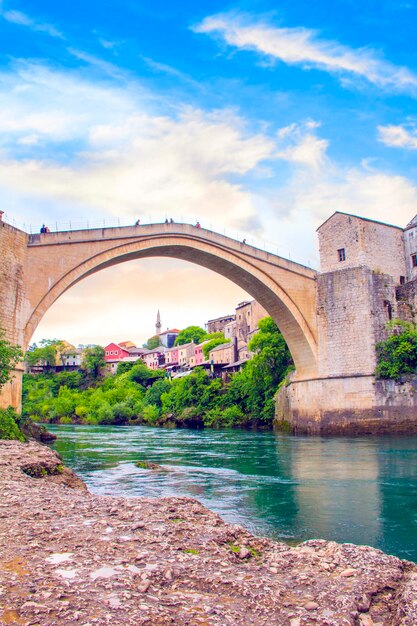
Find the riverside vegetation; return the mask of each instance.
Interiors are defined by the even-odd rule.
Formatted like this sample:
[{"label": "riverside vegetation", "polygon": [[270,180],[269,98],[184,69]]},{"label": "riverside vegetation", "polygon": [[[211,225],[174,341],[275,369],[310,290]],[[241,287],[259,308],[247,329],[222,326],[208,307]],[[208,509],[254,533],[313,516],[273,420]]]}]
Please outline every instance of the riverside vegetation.
[{"label": "riverside vegetation", "polygon": [[[117,375],[104,378],[92,375],[91,371],[51,373],[24,376],[23,393],[23,416],[36,421],[58,423],[105,424],[125,425],[132,424],[166,425],[190,427],[272,427],[274,415],[274,396],[279,386],[293,367],[290,353],[284,339],[272,319],[268,317],[259,322],[259,331],[250,342],[249,347],[254,356],[241,371],[232,375],[229,381],[225,382],[218,378],[212,378],[201,368],[197,368],[187,377],[169,380],[163,370],[150,370],[141,362],[119,364]],[[211,337],[211,341],[225,341],[218,337]]]},{"label": "riverside vegetation", "polygon": [[[25,435],[33,436],[33,422],[96,424],[139,424],[196,427],[272,427],[274,415],[274,395],[293,367],[288,347],[273,320],[269,316],[259,322],[259,331],[248,345],[255,355],[240,372],[233,374],[228,382],[207,376],[204,370],[197,368],[189,376],[170,381],[162,370],[149,370],[143,362],[120,364],[116,376],[100,377],[100,368],[104,363],[104,350],[98,346],[88,349],[82,371],[75,372],[48,373],[24,376],[22,416],[18,416],[11,407],[0,410],[0,439],[25,439]],[[417,367],[417,325],[393,319],[387,326],[389,337],[377,345],[378,362],[375,375],[381,378],[399,380],[402,376],[415,374]],[[0,328],[0,387],[9,380],[11,370],[22,356],[19,348],[9,343]],[[36,352],[29,353],[29,360],[53,360],[54,342],[45,341]],[[181,340],[201,340],[204,330],[190,326]],[[204,348],[209,349],[225,340],[217,333]]]}]

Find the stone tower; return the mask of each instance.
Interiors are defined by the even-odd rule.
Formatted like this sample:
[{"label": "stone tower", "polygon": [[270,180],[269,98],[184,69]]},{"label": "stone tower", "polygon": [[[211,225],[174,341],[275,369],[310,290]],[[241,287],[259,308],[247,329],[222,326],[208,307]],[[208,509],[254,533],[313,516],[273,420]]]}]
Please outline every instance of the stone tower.
[{"label": "stone tower", "polygon": [[159,308],[157,314],[155,330],[156,330],[156,335],[159,335],[161,332],[161,328],[162,326],[160,317],[160,313]]}]

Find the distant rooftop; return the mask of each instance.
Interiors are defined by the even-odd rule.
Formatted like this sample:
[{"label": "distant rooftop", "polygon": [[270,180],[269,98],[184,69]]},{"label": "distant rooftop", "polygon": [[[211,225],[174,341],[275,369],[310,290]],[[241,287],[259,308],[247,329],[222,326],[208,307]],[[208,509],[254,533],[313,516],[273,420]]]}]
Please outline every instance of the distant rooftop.
[{"label": "distant rooftop", "polygon": [[217,346],[210,351],[211,352],[219,350],[226,348],[230,348],[232,345],[232,343],[231,342],[227,342],[222,344],[221,344]]}]

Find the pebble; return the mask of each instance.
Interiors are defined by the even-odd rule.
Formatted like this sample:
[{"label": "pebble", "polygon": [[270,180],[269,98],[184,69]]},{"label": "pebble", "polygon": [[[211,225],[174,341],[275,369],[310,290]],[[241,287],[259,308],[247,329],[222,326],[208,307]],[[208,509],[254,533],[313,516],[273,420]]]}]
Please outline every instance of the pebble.
[{"label": "pebble", "polygon": [[357,570],[353,568],[349,568],[344,570],[340,573],[341,578],[342,577],[351,577],[356,575],[357,574]]},{"label": "pebble", "polygon": [[[155,499],[100,496],[89,493],[82,482],[67,470],[60,478],[32,480],[20,471],[20,467],[36,463],[45,467],[54,466],[61,461],[52,449],[37,444],[0,441],[0,593],[1,597],[0,622],[22,615],[21,624],[44,626],[138,626],[146,625],[265,626],[280,624],[287,626],[371,626],[417,624],[417,567],[371,548],[313,539],[295,547],[254,536],[240,526],[231,527],[192,498],[178,497]],[[373,619],[368,613],[372,597],[384,593],[384,600],[373,611]],[[192,558],[183,552],[191,546],[198,553]],[[231,552],[230,543],[241,547],[236,555]],[[186,523],[172,524],[172,518],[185,519]],[[386,589],[392,589],[392,597],[387,601]],[[259,556],[251,558],[252,547]]]},{"label": "pebble", "polygon": [[318,609],[319,608],[319,604],[315,602],[311,601],[308,602],[304,604],[304,608],[309,611]]}]

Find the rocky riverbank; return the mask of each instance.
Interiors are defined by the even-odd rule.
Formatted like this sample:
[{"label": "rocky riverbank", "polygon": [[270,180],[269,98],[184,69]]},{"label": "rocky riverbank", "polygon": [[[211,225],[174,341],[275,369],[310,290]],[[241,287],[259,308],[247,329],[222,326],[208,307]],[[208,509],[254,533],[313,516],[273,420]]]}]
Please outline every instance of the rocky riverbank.
[{"label": "rocky riverbank", "polygon": [[417,566],[371,548],[316,540],[294,547],[253,536],[240,527],[225,524],[220,517],[190,498],[143,499],[93,496],[72,472],[63,466],[58,455],[46,447],[33,442],[27,444],[0,440],[0,624],[55,626],[78,625],[143,626],[274,625],[297,626],[325,625],[332,626],[411,626],[417,624]]}]

